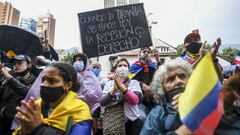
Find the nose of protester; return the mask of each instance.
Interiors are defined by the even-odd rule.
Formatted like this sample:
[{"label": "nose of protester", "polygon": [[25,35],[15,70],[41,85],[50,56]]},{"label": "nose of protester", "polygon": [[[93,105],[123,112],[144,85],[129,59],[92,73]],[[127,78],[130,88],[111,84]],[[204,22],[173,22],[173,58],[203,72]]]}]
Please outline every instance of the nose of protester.
[{"label": "nose of protester", "polygon": [[185,87],[186,83],[186,81],[179,76],[176,76],[174,87],[174,88],[178,88]]}]

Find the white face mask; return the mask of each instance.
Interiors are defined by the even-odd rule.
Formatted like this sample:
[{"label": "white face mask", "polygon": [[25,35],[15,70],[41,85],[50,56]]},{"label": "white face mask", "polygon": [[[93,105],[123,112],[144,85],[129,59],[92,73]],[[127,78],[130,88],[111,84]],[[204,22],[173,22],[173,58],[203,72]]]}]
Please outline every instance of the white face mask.
[{"label": "white face mask", "polygon": [[128,67],[127,67],[121,66],[123,67],[119,67],[115,70],[121,75],[119,76],[126,78],[128,75],[129,71]]},{"label": "white face mask", "polygon": [[84,67],[84,62],[82,61],[75,61],[73,65],[73,67],[74,67],[76,71],[80,72],[83,71]]}]

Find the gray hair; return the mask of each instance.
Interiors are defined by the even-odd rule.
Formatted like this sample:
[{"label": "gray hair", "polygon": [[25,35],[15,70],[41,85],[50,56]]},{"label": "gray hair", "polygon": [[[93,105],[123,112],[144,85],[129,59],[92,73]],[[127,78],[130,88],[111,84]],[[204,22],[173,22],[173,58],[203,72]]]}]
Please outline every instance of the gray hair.
[{"label": "gray hair", "polygon": [[150,85],[151,89],[151,92],[153,96],[154,100],[155,103],[159,104],[166,101],[165,96],[164,88],[163,86],[164,76],[170,71],[175,68],[179,68],[183,70],[186,74],[188,78],[191,74],[192,72],[192,66],[186,61],[182,59],[178,58],[167,62],[159,67],[156,71],[154,75],[153,79]]}]

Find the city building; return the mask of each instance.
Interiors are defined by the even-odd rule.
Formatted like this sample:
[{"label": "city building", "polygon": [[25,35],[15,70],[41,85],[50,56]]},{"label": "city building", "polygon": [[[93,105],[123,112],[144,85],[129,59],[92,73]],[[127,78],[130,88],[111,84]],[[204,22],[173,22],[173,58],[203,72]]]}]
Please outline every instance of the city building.
[{"label": "city building", "polygon": [[31,31],[35,33],[36,31],[37,22],[33,19],[31,18],[21,18],[21,20],[19,26],[20,27]]},{"label": "city building", "polygon": [[13,7],[11,3],[7,2],[4,3],[0,2],[0,25],[11,25],[18,26],[19,19],[20,15],[20,11]]},{"label": "city building", "polygon": [[55,29],[55,24],[56,20],[54,18],[52,14],[48,13],[46,15],[38,17],[37,26],[37,27],[36,31],[39,36],[46,36],[47,40],[48,38],[49,44],[53,47],[54,47],[54,43]]},{"label": "city building", "polygon": [[139,0],[104,0],[104,8],[107,8],[116,6],[120,6],[130,4],[134,4],[139,3]]}]

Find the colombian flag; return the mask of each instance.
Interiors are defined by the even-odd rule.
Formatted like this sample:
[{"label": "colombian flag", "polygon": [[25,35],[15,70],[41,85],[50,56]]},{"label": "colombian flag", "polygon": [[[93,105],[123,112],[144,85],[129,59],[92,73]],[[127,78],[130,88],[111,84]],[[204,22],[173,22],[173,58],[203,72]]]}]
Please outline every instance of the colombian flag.
[{"label": "colombian flag", "polygon": [[193,72],[189,79],[185,90],[179,100],[179,110],[180,116],[182,123],[186,125],[194,134],[201,135],[212,135],[214,132],[220,120],[223,113],[223,104],[221,91],[222,87],[221,83],[218,78],[213,62],[211,55],[208,53],[199,63],[196,68]]},{"label": "colombian flag", "polygon": [[152,68],[157,69],[157,63],[156,62],[152,62],[151,60],[147,63],[149,64],[143,65],[142,65],[140,61],[137,61],[131,65],[130,69],[130,73],[129,73],[128,77],[132,79],[133,78],[142,70],[144,69],[145,71],[146,69],[148,73],[148,68]]}]

